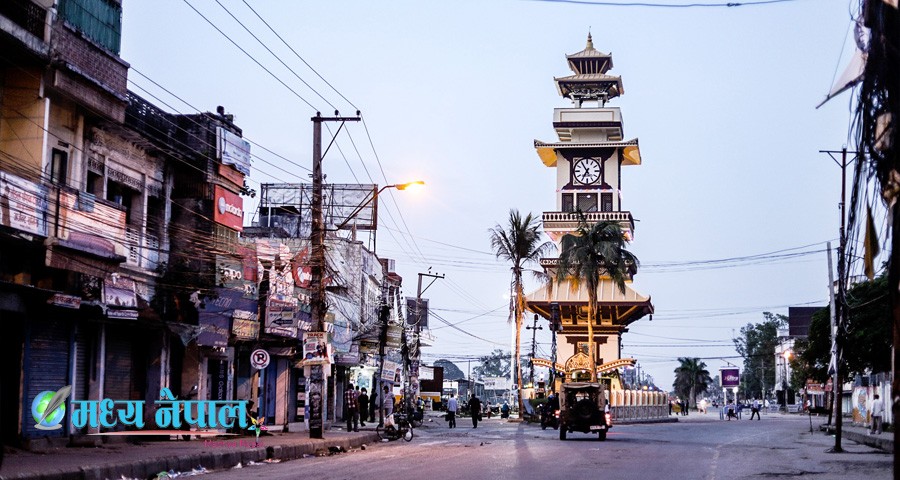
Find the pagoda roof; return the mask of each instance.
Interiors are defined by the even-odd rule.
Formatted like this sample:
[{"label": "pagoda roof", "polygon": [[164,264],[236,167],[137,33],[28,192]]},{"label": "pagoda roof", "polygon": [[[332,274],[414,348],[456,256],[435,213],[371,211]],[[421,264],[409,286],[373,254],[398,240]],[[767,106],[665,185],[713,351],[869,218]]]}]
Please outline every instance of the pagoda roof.
[{"label": "pagoda roof", "polygon": [[619,96],[624,93],[622,81],[620,76],[608,75],[604,73],[586,73],[554,78],[561,96],[565,97],[578,96],[584,96],[586,92],[579,92],[579,90],[591,90],[590,94],[595,95],[599,93],[605,94],[606,98],[609,99]]},{"label": "pagoda roof", "polygon": [[570,68],[575,74],[594,73],[604,73],[613,67],[613,63],[611,54],[604,53],[595,49],[593,45],[591,34],[589,33],[587,39],[586,47],[583,50],[573,54],[566,55]]},{"label": "pagoda roof", "polygon": [[[623,326],[655,312],[649,296],[644,296],[635,291],[626,282],[624,294],[621,292],[615,282],[607,277],[601,277],[596,291],[597,306],[602,316],[614,318],[614,325]],[[568,280],[544,286],[526,296],[526,305],[529,310],[549,318],[550,310],[550,304],[557,303],[567,311],[573,307],[578,308],[586,306],[589,302],[589,297],[585,282],[574,283]]]},{"label": "pagoda roof", "polygon": [[550,143],[534,140],[534,146],[544,166],[555,167],[557,163],[557,156],[556,151],[562,149],[603,148],[619,148],[623,149],[622,160],[623,165],[641,165],[641,158],[638,139],[634,139],[623,141],[591,142],[587,143],[567,142],[558,142]]}]

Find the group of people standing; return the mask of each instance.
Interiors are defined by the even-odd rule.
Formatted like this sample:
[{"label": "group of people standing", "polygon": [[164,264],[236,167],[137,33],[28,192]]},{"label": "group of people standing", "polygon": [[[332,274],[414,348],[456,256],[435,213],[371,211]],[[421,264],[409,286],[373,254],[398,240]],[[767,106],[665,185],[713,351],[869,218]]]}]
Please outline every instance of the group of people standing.
[{"label": "group of people standing", "polygon": [[[479,398],[473,393],[468,403],[467,407],[472,419],[473,428],[477,428],[480,419],[482,407],[482,404]],[[446,417],[449,424],[449,428],[456,428],[456,416],[459,411],[459,406],[458,401],[454,394],[450,394],[450,397],[447,403],[447,415]]]},{"label": "group of people standing", "polygon": [[[347,387],[344,393],[344,405],[347,412],[345,416],[347,424],[347,431],[358,431],[359,426],[365,427],[365,422],[368,421],[372,423],[376,421],[376,415],[378,411],[378,393],[373,390],[370,397],[366,388],[354,387],[353,383],[348,383]],[[394,399],[388,386],[383,386],[382,407],[384,418],[387,418],[393,414],[394,403]]]}]

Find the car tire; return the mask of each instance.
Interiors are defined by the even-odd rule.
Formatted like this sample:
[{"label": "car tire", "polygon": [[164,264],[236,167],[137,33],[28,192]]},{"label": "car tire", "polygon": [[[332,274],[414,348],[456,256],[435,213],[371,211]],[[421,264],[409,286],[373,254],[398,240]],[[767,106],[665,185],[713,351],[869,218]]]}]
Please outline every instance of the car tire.
[{"label": "car tire", "polygon": [[598,440],[601,441],[605,441],[607,438],[607,431],[603,430],[605,431],[600,431],[598,434]]},{"label": "car tire", "polygon": [[565,427],[564,426],[560,426],[559,433],[559,438],[561,441],[565,441],[567,436],[567,431]]}]

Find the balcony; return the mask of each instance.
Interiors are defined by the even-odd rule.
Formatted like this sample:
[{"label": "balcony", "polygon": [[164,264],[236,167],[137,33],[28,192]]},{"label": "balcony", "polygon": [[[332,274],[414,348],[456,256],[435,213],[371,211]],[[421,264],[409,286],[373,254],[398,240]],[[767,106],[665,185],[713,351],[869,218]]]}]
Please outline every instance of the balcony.
[{"label": "balcony", "polygon": [[[579,213],[575,212],[543,212],[542,217],[543,227],[546,232],[563,232],[565,233],[573,231],[578,227],[579,217]],[[588,223],[591,224],[606,221],[612,221],[619,222],[622,227],[630,236],[634,229],[634,221],[630,212],[626,211],[614,211],[610,212],[591,212],[583,213]]]},{"label": "balcony", "polygon": [[[47,10],[40,5],[29,0],[3,0],[0,4],[0,16],[11,22],[13,25],[6,24],[6,22],[0,21],[3,30],[9,33],[30,45],[34,48],[39,44],[32,41],[37,40],[43,45],[45,25],[47,21]],[[28,39],[22,35],[19,29],[33,36],[35,39]],[[40,50],[44,50],[46,47],[42,45]]]},{"label": "balcony", "polygon": [[116,263],[120,263],[126,260],[126,244],[128,239],[126,233],[126,212],[124,208],[116,204],[98,198],[88,193],[64,189],[59,192],[59,202],[57,242],[60,246]]}]

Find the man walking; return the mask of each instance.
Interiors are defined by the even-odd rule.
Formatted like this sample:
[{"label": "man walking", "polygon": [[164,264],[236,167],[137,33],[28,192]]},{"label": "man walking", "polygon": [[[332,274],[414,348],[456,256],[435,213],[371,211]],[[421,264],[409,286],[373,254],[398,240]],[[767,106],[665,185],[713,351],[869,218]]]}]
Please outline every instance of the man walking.
[{"label": "man walking", "polygon": [[877,393],[874,396],[874,400],[871,407],[872,423],[870,434],[882,434],[882,423],[884,411],[884,404]]},{"label": "man walking", "polygon": [[472,418],[473,428],[477,428],[479,417],[481,413],[481,402],[475,394],[473,393],[469,402],[469,407]]},{"label": "man walking", "polygon": [[760,413],[760,404],[759,400],[754,398],[751,407],[751,416],[750,420],[752,420],[754,415],[757,417],[757,420],[761,420]]},{"label": "man walking", "polygon": [[393,395],[390,391],[389,387],[386,384],[383,388],[382,401],[382,405],[383,415],[385,423],[384,425],[387,426],[389,417],[392,415],[394,406],[394,399]]},{"label": "man walking", "polygon": [[449,428],[456,428],[456,415],[458,408],[458,402],[453,393],[451,393],[448,401],[447,410],[447,417],[449,424]]},{"label": "man walking", "polygon": [[357,399],[360,417],[360,426],[365,427],[365,422],[369,416],[368,408],[369,410],[369,400],[366,388],[362,388],[359,394]]},{"label": "man walking", "polygon": [[354,431],[358,432],[359,413],[358,404],[358,394],[351,382],[347,384],[347,388],[344,393],[344,401],[347,414],[346,418],[347,424],[347,431]]}]

